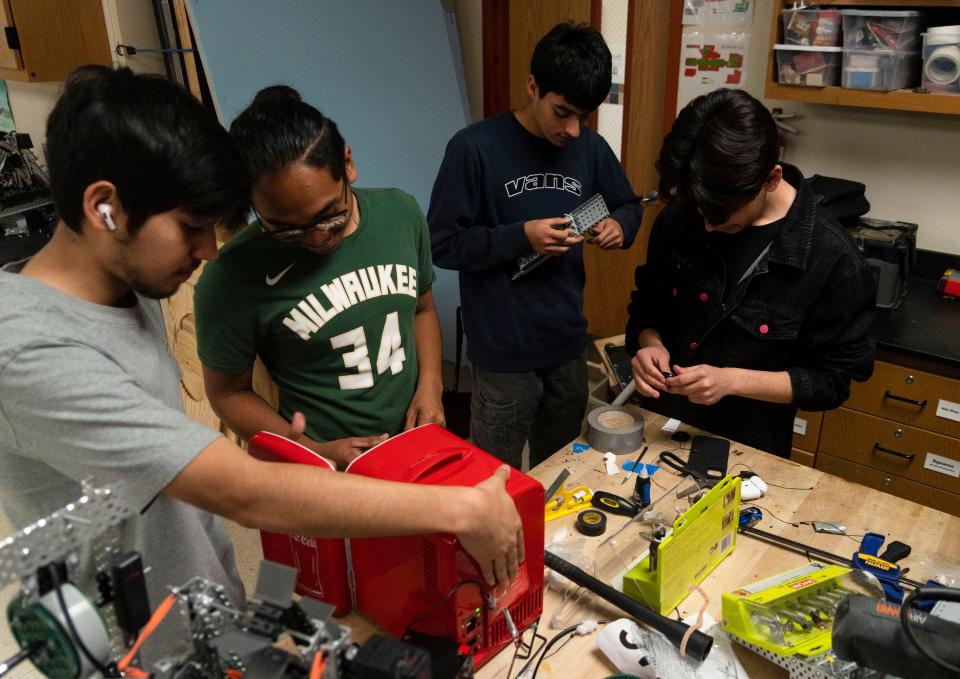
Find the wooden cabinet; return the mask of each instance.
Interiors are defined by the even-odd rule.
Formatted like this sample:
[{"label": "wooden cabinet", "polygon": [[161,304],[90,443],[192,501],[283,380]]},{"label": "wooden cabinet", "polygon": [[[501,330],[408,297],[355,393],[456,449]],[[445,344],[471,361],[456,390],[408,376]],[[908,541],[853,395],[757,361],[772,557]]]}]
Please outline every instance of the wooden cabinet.
[{"label": "wooden cabinet", "polygon": [[0,0],[0,21],[4,22],[5,40],[0,41],[0,79],[30,81],[62,81],[76,67],[87,64],[113,65],[102,0]]},{"label": "wooden cabinet", "polygon": [[[779,84],[777,76],[777,63],[773,45],[782,42],[783,31],[780,11],[785,7],[794,5],[792,0],[775,0],[771,26],[765,93],[766,98],[825,104],[960,115],[960,95],[903,90],[883,91],[847,89],[836,86],[816,87]],[[951,25],[960,22],[960,0],[836,0],[822,4],[840,8],[903,9],[923,10],[930,13],[933,18],[933,25]]]},{"label": "wooden cabinet", "polygon": [[791,460],[809,467],[813,467],[820,437],[823,417],[823,412],[814,412],[798,411],[795,418]]},{"label": "wooden cabinet", "polygon": [[849,400],[839,409],[825,413],[815,463],[816,468],[960,516],[960,423],[955,419],[960,408],[960,380],[877,360],[873,377],[865,383],[854,383]]},{"label": "wooden cabinet", "polygon": [[937,411],[960,401],[960,382],[950,378],[877,360],[873,376],[869,381],[854,386],[844,407],[960,439],[960,421],[938,416]]}]

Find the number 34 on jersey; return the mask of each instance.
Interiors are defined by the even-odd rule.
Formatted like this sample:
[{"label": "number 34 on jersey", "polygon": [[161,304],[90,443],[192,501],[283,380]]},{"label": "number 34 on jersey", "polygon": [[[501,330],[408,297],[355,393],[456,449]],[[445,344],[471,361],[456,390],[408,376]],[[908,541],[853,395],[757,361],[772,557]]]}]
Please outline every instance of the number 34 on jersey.
[{"label": "number 34 on jersey", "polygon": [[[330,338],[333,349],[352,348],[342,355],[345,367],[357,371],[339,376],[340,388],[344,390],[369,388],[374,386],[374,375],[365,332],[362,326]],[[406,358],[399,327],[398,312],[394,311],[386,316],[381,335],[376,362],[376,374],[381,375],[388,371],[395,375],[401,372]]]}]

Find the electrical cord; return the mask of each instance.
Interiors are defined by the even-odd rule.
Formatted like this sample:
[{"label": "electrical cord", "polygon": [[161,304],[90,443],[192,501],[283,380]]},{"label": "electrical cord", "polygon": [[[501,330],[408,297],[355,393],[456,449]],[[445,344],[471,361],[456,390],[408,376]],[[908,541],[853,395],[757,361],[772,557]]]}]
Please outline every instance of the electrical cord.
[{"label": "electrical cord", "polygon": [[586,631],[581,632],[581,634],[586,634],[595,630],[598,625],[606,624],[606,621],[589,621],[589,620],[569,627],[558,633],[547,642],[540,651],[538,659],[535,665],[530,679],[536,679],[539,668],[544,659],[549,655],[550,648],[563,638],[578,632],[581,627],[585,627]]},{"label": "electrical cord", "polygon": [[[773,518],[785,524],[795,527],[799,527],[805,525],[812,525],[813,521],[806,520],[804,521],[788,521],[781,518],[766,508],[755,503],[751,502],[742,506],[742,508],[754,507],[769,515]],[[849,538],[855,542],[859,543],[865,534],[856,534],[838,533],[822,532],[822,534],[843,536]]]},{"label": "electrical cord", "polygon": [[927,647],[921,644],[913,627],[910,623],[909,613],[913,602],[916,598],[930,599],[944,601],[960,602],[960,589],[940,587],[918,587],[906,596],[900,608],[900,620],[903,631],[912,644],[928,659],[947,671],[960,675],[960,667],[951,664],[932,654]]},{"label": "electrical cord", "polygon": [[[764,482],[769,486],[787,490],[804,491],[809,491],[814,489],[814,487],[793,487],[772,483],[764,479]],[[738,467],[743,467],[755,476],[761,476],[745,463],[737,463],[731,467],[728,473],[732,473],[732,471]]]},{"label": "electrical cord", "polygon": [[445,595],[441,601],[425,611],[412,620],[405,628],[401,639],[405,637],[413,626],[428,616],[434,613],[447,603],[452,596],[456,592],[463,586],[470,584],[476,585],[481,594],[483,593],[483,585],[477,581],[473,580],[464,580],[459,582]]},{"label": "electrical cord", "polygon": [[[537,639],[541,639],[545,645],[547,640],[545,636],[541,635],[536,631],[539,624],[539,617],[528,629],[534,633],[528,645],[523,642],[523,633],[519,638],[505,679],[510,679],[514,665],[517,659],[529,661],[522,667],[518,676],[522,675],[532,661],[531,658],[542,650],[543,644],[535,653],[533,646]],[[526,647],[526,655],[520,654],[520,649]]]},{"label": "electrical cord", "polygon": [[61,589],[61,583],[56,564],[50,563],[47,567],[49,573],[52,581],[56,597],[69,630],[81,652],[96,670],[104,677],[114,677],[118,676],[114,671],[105,666],[92,654],[82,639],[76,628],[70,613]]},{"label": "electrical cord", "polygon": [[558,633],[545,644],[534,667],[531,679],[536,679],[539,668],[545,656],[551,647],[559,640],[566,636],[574,633],[579,625],[573,625]]}]

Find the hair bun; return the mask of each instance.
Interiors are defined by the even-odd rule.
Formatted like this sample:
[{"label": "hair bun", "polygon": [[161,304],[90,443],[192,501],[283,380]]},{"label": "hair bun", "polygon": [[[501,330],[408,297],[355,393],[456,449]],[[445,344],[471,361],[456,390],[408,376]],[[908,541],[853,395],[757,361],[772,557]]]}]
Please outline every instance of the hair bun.
[{"label": "hair bun", "polygon": [[253,101],[253,105],[266,104],[272,104],[292,102],[301,102],[302,98],[297,90],[287,85],[272,85],[261,90],[257,93]]}]

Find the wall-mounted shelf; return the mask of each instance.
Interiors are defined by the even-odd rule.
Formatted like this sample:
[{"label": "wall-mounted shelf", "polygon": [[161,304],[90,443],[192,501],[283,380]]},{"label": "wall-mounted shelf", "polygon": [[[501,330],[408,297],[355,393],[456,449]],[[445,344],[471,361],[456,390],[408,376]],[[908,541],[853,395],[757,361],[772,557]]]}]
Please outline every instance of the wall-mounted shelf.
[{"label": "wall-mounted shelf", "polygon": [[[836,86],[818,87],[783,85],[778,82],[776,59],[773,46],[782,39],[781,10],[793,3],[788,0],[775,0],[770,35],[767,76],[765,91],[765,98],[821,104],[955,115],[960,115],[960,94],[945,94],[907,90],[882,91],[849,89]],[[883,9],[905,8],[914,9],[930,9],[960,22],[960,0],[838,0],[833,2],[823,2],[822,6],[839,7],[869,7]]]}]

